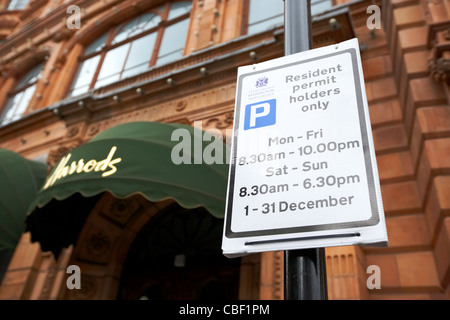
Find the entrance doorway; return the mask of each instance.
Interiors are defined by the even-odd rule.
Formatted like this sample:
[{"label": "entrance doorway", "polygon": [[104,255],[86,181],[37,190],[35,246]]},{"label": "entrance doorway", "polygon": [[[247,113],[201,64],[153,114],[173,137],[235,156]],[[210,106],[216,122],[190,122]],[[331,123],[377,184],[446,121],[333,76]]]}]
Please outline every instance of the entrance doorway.
[{"label": "entrance doorway", "polygon": [[202,208],[192,209],[186,209],[174,204],[156,215],[141,229],[130,249],[124,267],[119,294],[119,299],[134,300],[138,299],[161,300],[209,300],[238,299],[240,259],[230,259],[223,256],[221,247],[223,220],[213,217],[209,212]]}]

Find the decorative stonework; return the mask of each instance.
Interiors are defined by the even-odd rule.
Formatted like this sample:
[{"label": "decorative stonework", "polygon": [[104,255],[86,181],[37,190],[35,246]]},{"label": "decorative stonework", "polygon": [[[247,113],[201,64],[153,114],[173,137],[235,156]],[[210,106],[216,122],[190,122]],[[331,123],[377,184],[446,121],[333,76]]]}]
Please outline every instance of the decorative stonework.
[{"label": "decorative stonework", "polygon": [[100,128],[101,124],[100,123],[96,123],[98,124],[95,124],[89,127],[87,131],[87,135],[89,138],[92,137],[98,133],[99,133]]},{"label": "decorative stonework", "polygon": [[40,300],[45,300],[49,299],[57,271],[56,267],[57,266],[53,265],[52,266],[48,268],[46,277],[40,294],[39,297]]},{"label": "decorative stonework", "polygon": [[361,248],[357,246],[344,246],[340,247],[330,247],[325,249],[326,261],[327,284],[328,292],[328,299],[332,300],[353,299],[367,299],[367,294],[366,283],[367,275],[365,272],[365,263],[364,254]]},{"label": "decorative stonework", "polygon": [[72,128],[68,129],[66,136],[68,138],[73,138],[80,133],[80,128],[77,126],[73,127],[70,127]]},{"label": "decorative stonework", "polygon": [[214,124],[215,128],[220,130],[230,128],[232,127],[234,119],[234,112],[228,112],[228,113],[220,115],[216,117],[208,119],[206,122],[206,126],[208,127],[212,124]]},{"label": "decorative stonework", "polygon": [[119,199],[113,198],[113,200],[102,210],[102,214],[106,216],[114,221],[123,225],[125,225],[134,214],[139,210],[140,206],[133,197],[123,199]]},{"label": "decorative stonework", "polygon": [[284,297],[284,285],[283,287],[284,281],[284,259],[283,255],[284,255],[283,251],[278,251],[274,253],[274,299],[278,300],[282,300]]},{"label": "decorative stonework", "polygon": [[260,287],[260,294],[259,298],[263,300],[280,300],[284,298],[284,251],[273,251],[271,252],[263,252],[261,255],[261,261],[260,266],[261,270]]},{"label": "decorative stonework", "polygon": [[109,250],[111,246],[111,244],[108,235],[103,232],[102,230],[98,230],[97,232],[91,234],[87,240],[86,245],[86,250],[88,254],[96,257],[100,256],[104,256]]},{"label": "decorative stonework", "polygon": [[80,143],[76,141],[72,141],[72,142],[66,145],[60,146],[56,148],[50,150],[46,161],[49,167],[50,172],[53,168],[59,161],[62,157],[78,146]]},{"label": "decorative stonework", "polygon": [[429,60],[429,69],[434,80],[440,82],[448,82],[450,79],[450,59],[448,58],[441,57],[437,59],[433,58]]},{"label": "decorative stonework", "polygon": [[[428,32],[428,47],[431,49],[430,56],[428,63],[430,73],[434,80],[438,82],[450,82],[450,18],[449,20],[437,22],[432,24],[430,24]],[[440,3],[435,1],[431,4],[436,5]]]},{"label": "decorative stonework", "polygon": [[185,100],[181,100],[176,103],[176,111],[178,112],[182,111],[186,108],[187,104],[187,101]]}]

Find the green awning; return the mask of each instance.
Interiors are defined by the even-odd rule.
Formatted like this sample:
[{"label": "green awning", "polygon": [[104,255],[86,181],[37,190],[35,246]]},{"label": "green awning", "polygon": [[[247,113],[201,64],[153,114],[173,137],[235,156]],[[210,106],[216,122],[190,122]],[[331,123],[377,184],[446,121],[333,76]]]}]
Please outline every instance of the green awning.
[{"label": "green awning", "polygon": [[[86,204],[86,207],[80,208],[80,198],[91,199],[107,191],[118,198],[125,198],[135,194],[140,194],[150,201],[156,202],[168,199],[173,199],[185,208],[205,207],[214,217],[223,217],[224,212],[228,172],[228,166],[225,158],[228,153],[223,142],[200,130],[187,125],[150,122],[134,122],[120,125],[102,132],[85,144],[73,150],[62,158],[49,175],[41,190],[30,206],[27,221],[27,230],[31,231],[33,241],[39,241],[43,250],[57,252],[59,248],[75,243],[86,217],[82,211],[89,211],[93,204]],[[206,154],[206,160],[214,159],[213,164],[207,164],[203,161]],[[175,164],[172,158],[178,163],[183,159],[184,163]],[[63,203],[66,199],[72,203]]]},{"label": "green awning", "polygon": [[38,191],[45,179],[47,172],[47,166],[41,163],[23,158],[22,156],[14,152],[0,148],[0,251],[5,250],[13,251],[22,234],[25,229],[25,220],[28,207],[35,197]]}]

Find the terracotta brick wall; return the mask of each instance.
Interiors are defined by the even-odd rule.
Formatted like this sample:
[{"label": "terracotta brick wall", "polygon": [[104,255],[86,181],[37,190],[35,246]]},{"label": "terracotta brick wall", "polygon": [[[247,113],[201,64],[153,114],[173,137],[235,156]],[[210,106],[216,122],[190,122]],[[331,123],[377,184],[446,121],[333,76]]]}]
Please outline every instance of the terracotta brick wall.
[{"label": "terracotta brick wall", "polygon": [[[387,50],[386,55],[364,60],[364,69],[379,169],[390,245],[388,249],[364,249],[366,265],[378,265],[381,269],[381,289],[369,291],[369,299],[438,299],[449,298],[450,252],[448,207],[450,196],[448,173],[450,168],[450,112],[448,106],[448,85],[434,80],[430,75],[428,64],[430,50],[428,37],[430,25],[434,23],[433,6],[443,5],[445,1],[435,4],[417,0],[394,0],[383,2],[383,21]],[[441,19],[449,19],[448,10],[446,17],[438,10]],[[376,36],[382,36],[382,32],[378,32]]]}]

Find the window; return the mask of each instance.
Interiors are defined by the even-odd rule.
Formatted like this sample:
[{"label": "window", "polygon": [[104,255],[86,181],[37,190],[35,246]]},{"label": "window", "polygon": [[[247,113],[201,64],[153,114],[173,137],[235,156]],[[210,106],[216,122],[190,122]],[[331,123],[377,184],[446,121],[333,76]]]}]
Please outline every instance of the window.
[{"label": "window", "polygon": [[311,13],[313,16],[316,15],[320,14],[328,10],[332,7],[332,0],[312,0],[311,3]]},{"label": "window", "polygon": [[278,25],[284,25],[284,1],[280,0],[250,0],[248,30],[248,34],[255,34],[272,28]]},{"label": "window", "polygon": [[150,67],[172,62],[182,57],[189,24],[189,18],[192,5],[191,1],[169,3],[141,15],[110,30],[87,47],[84,54],[80,59],[81,64],[69,95],[75,96],[86,92],[144,72]]},{"label": "window", "polygon": [[0,125],[4,125],[20,118],[26,110],[30,101],[34,94],[36,87],[37,82],[41,75],[44,65],[45,64],[40,64],[32,69],[32,70],[23,77],[13,91],[9,93],[9,97],[3,112],[0,117]]},{"label": "window", "polygon": [[[265,31],[284,24],[284,0],[249,0],[249,17],[247,34],[254,34]],[[311,0],[311,12],[312,16],[322,13],[331,8],[332,4],[332,0]]]},{"label": "window", "polygon": [[8,10],[21,10],[25,8],[28,2],[28,0],[11,0],[8,6]]}]

